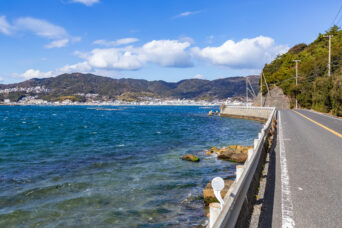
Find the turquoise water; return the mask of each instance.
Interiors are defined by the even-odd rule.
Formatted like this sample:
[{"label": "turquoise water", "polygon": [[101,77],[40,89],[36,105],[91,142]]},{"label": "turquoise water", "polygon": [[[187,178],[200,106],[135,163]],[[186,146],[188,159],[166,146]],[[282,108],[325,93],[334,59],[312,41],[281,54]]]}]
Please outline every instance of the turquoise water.
[{"label": "turquoise water", "polygon": [[[203,224],[206,219],[201,196],[204,187],[214,176],[234,177],[235,165],[226,161],[220,161],[213,157],[205,156],[203,151],[212,146],[225,146],[231,144],[251,145],[261,128],[261,123],[246,120],[206,116],[209,110],[198,107],[156,107],[140,106],[103,108],[79,106],[42,107],[38,106],[0,106],[0,227],[152,227],[184,227]],[[193,153],[200,157],[201,163],[191,163],[180,159],[185,153]]]}]

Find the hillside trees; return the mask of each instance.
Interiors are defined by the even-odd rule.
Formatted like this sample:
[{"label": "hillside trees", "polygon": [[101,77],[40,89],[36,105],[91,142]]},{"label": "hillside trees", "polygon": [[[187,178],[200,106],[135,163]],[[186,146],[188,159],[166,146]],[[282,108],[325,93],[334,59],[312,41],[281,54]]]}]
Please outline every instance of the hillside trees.
[{"label": "hillside trees", "polygon": [[[302,43],[294,46],[286,53],[278,57],[269,64],[266,64],[263,71],[268,83],[279,86],[283,89],[284,93],[290,97],[293,102],[297,98],[299,106],[306,108],[311,108],[323,112],[332,112],[337,115],[342,115],[342,90],[341,86],[342,68],[342,32],[339,27],[334,26],[323,34],[319,34],[316,40],[308,45]],[[328,38],[325,38],[324,35],[333,35],[332,42],[331,67],[332,77],[328,79]],[[300,58],[299,69],[298,86],[295,85],[295,60]]]}]

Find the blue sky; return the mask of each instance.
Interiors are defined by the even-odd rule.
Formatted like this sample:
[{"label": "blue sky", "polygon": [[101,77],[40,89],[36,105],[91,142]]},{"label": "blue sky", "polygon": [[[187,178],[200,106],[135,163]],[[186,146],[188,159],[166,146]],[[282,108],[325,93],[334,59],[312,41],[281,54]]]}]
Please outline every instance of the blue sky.
[{"label": "blue sky", "polygon": [[[21,81],[34,77],[51,77],[62,73],[79,72],[87,72],[117,78],[127,77],[151,80],[177,81],[188,78],[196,78],[215,79],[225,77],[254,74],[258,74],[263,65],[273,59],[276,55],[284,52],[290,47],[301,42],[309,43],[315,39],[319,32],[323,32],[330,27],[342,3],[341,1],[306,1],[243,0],[239,1],[220,0],[214,1],[192,0],[46,0],[13,0],[0,2],[0,76],[2,84]],[[342,23],[337,17],[338,26]]]}]

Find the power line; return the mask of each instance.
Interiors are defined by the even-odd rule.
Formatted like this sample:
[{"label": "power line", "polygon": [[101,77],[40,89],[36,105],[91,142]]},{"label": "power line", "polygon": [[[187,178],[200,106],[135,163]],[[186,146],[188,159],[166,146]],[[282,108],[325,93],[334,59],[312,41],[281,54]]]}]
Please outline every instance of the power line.
[{"label": "power line", "polygon": [[[342,7],[342,4],[341,6],[338,11],[338,12],[335,17],[331,25],[332,26],[333,26],[335,22],[341,11]],[[340,21],[342,17],[338,20]]]},{"label": "power line", "polygon": [[337,25],[339,25],[342,19],[342,15],[341,14],[335,23]]}]

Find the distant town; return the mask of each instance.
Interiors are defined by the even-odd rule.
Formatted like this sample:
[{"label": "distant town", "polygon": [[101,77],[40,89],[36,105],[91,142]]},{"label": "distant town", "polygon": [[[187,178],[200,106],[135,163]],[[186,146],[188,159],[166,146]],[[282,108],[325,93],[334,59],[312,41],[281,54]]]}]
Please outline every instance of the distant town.
[{"label": "distant town", "polygon": [[19,92],[34,93],[38,93],[36,94],[43,93],[48,93],[51,91],[43,86],[37,86],[35,87],[31,87],[27,88],[23,87],[18,87],[2,89],[0,90],[0,94],[7,94],[13,92]]},{"label": "distant town", "polygon": [[[31,95],[21,97],[18,101],[13,101],[7,98],[3,100],[2,104],[7,105],[100,105],[166,105],[185,105],[208,106],[215,106],[219,105],[223,103],[228,103],[234,105],[239,105],[243,103],[241,99],[237,98],[229,98],[222,100],[217,99],[212,101],[201,100],[185,99],[161,98],[147,97],[140,97],[136,100],[125,100],[111,99],[106,96],[101,96],[95,93],[76,93],[72,95],[59,97],[59,100],[54,101],[50,101],[40,98],[39,94],[47,94],[51,91],[43,86],[38,86],[34,87],[23,87],[9,88],[0,90],[0,94],[7,94],[18,92],[23,92]],[[74,99],[77,97],[79,99]]]}]

